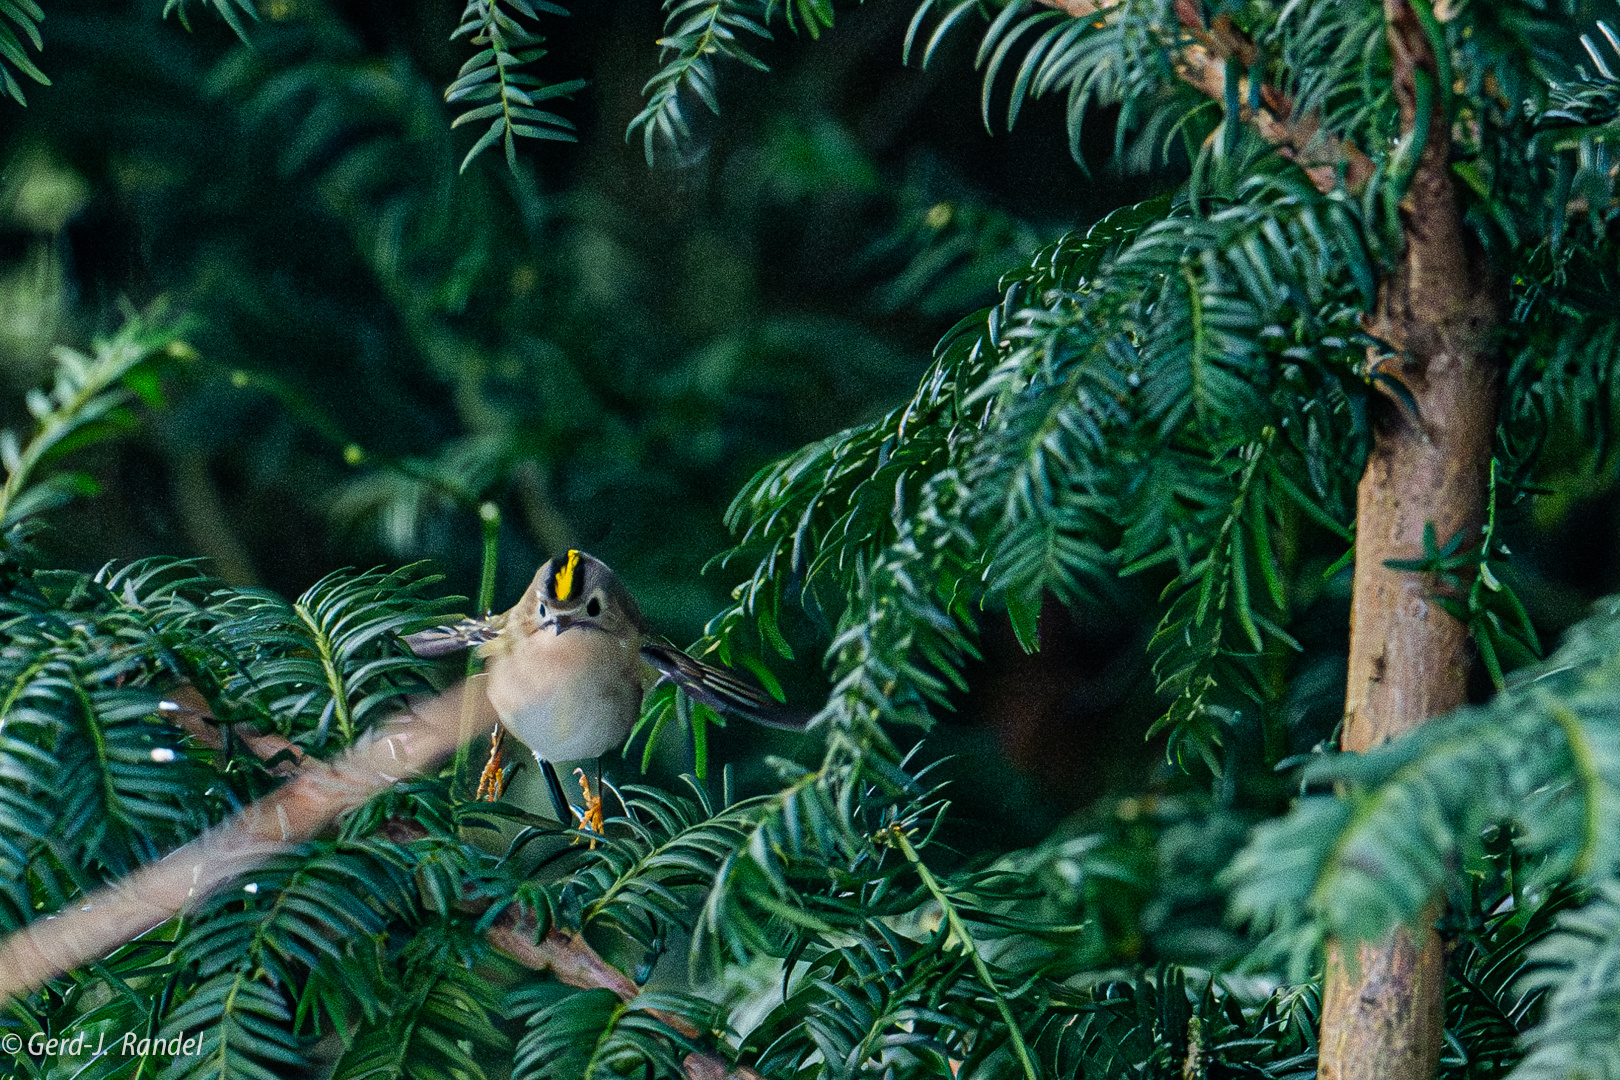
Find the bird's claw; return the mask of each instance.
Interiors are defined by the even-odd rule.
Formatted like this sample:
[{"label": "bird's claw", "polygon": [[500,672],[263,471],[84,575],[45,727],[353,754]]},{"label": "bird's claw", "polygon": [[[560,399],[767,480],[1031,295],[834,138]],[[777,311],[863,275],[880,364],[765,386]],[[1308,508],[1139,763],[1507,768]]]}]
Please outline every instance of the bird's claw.
[{"label": "bird's claw", "polygon": [[489,757],[481,774],[475,798],[479,801],[498,801],[504,792],[505,779],[502,768],[502,742],[503,728],[497,724],[491,735],[491,747]]},{"label": "bird's claw", "polygon": [[580,838],[588,839],[590,850],[595,850],[597,838],[605,835],[605,826],[600,793],[594,793],[587,776],[582,768],[577,768],[573,771],[578,778],[583,793],[584,807],[580,814],[579,828],[580,836],[575,839],[576,844]]}]

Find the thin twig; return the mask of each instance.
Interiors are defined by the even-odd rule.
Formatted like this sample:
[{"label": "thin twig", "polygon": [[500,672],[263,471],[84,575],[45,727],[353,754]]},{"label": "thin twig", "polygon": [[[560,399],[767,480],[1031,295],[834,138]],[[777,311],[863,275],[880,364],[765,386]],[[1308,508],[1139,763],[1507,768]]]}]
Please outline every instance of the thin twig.
[{"label": "thin twig", "polygon": [[[1366,154],[1349,142],[1321,131],[1320,117],[1310,113],[1299,114],[1291,97],[1279,88],[1263,83],[1259,89],[1260,108],[1250,108],[1250,74],[1239,75],[1236,96],[1240,103],[1238,121],[1251,125],[1264,140],[1301,168],[1320,191],[1329,192],[1342,183],[1352,191],[1359,190],[1373,176],[1374,166]],[[1251,70],[1259,56],[1256,47],[1222,14],[1205,27],[1198,6],[1190,0],[1176,0],[1175,9],[1180,26],[1190,39],[1175,51],[1175,71],[1182,80],[1219,103],[1227,98],[1226,68],[1229,60]],[[1077,18],[1108,18],[1114,3],[1097,4],[1090,0],[1037,0]]]},{"label": "thin twig", "polygon": [[1021,1031],[1009,1006],[977,948],[971,933],[944,889],[920,857],[901,827],[897,825],[890,830],[890,836],[916,871],[925,887],[940,906],[953,934],[961,944],[979,978],[995,1002],[1007,1028],[1014,1053],[1028,1080],[1040,1080],[1040,1075],[1031,1057]]},{"label": "thin twig", "polygon": [[[628,1005],[639,993],[639,988],[625,975],[602,958],[576,933],[555,928],[536,939],[538,925],[515,905],[501,914],[485,936],[490,943],[525,966],[535,970],[548,972],[560,982],[579,989],[608,989]],[[718,1055],[704,1052],[691,1052],[683,1061],[683,1067],[690,1080],[720,1080],[727,1077],[742,1080],[764,1080],[762,1074],[746,1066],[731,1064]],[[664,1010],[648,1009],[646,1013],[687,1039],[702,1039],[706,1034],[684,1017]]]}]

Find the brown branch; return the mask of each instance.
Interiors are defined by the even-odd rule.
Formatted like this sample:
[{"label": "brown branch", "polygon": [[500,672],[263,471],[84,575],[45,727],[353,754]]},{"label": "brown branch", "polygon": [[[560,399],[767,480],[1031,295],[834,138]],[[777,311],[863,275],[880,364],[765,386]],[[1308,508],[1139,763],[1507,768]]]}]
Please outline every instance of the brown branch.
[{"label": "brown branch", "polygon": [[1063,11],[1075,18],[1087,18],[1098,15],[1103,9],[1090,0],[1040,0],[1047,5]]},{"label": "brown branch", "polygon": [[[1236,90],[1239,103],[1239,122],[1251,125],[1266,142],[1303,170],[1320,192],[1327,193],[1339,186],[1341,168],[1345,185],[1352,191],[1361,189],[1375,172],[1371,159],[1351,143],[1321,131],[1320,118],[1313,114],[1299,114],[1290,95],[1267,83],[1259,87],[1260,108],[1250,108],[1251,86],[1249,74],[1240,74]],[[1219,103],[1226,99],[1226,66],[1230,60],[1249,70],[1258,58],[1258,49],[1222,14],[1206,27],[1197,4],[1190,0],[1176,0],[1175,9],[1182,30],[1192,39],[1174,51],[1175,72],[1183,81]],[[1077,18],[1106,17],[1113,3],[1099,5],[1090,0],[1037,0]]]},{"label": "brown branch", "polygon": [[[219,886],[319,832],[340,815],[406,778],[430,769],[456,747],[460,733],[460,704],[463,688],[458,686],[387,722],[330,763],[306,758],[283,786],[164,858],[75,903],[76,907],[36,921],[0,941],[0,1001],[26,996],[52,978],[102,957],[183,911]],[[271,736],[243,736],[276,753],[280,748]],[[202,724],[197,715],[176,715],[183,724]],[[216,729],[203,740],[221,738]]]},{"label": "brown branch", "polygon": [[548,480],[538,461],[528,458],[520,462],[512,471],[512,479],[528,532],[541,552],[560,552],[576,545],[572,528],[552,497]]},{"label": "brown branch", "polygon": [[[29,994],[50,978],[101,957],[176,915],[222,884],[314,834],[348,809],[443,759],[462,739],[462,685],[397,718],[331,765],[310,757],[284,737],[231,727],[229,735],[262,760],[283,757],[272,770],[290,781],[210,833],[86,900],[79,909],[37,922],[0,942],[0,1001]],[[536,941],[538,925],[515,904],[500,915],[485,936],[492,945],[530,969],[548,972],[566,985],[582,989],[608,989],[628,1004],[640,992],[632,980],[604,960],[579,935],[555,928]],[[160,708],[164,716],[203,745],[219,751],[225,747],[225,731],[200,693],[188,685],[170,694]],[[765,1080],[755,1069],[732,1065],[717,1054],[693,1051],[682,1061],[689,1080]],[[706,1035],[683,1016],[651,1008],[647,1013],[690,1041]],[[425,835],[414,822],[392,821],[383,828],[392,839],[405,843]],[[482,734],[491,724],[486,704],[474,701],[472,734]]]}]

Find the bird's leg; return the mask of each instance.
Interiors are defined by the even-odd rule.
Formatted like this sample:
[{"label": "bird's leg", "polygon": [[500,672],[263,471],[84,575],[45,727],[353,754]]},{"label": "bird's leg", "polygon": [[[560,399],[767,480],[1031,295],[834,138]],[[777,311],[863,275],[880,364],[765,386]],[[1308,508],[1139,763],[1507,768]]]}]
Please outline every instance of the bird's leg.
[{"label": "bird's leg", "polygon": [[475,798],[481,801],[495,801],[500,799],[504,791],[505,779],[502,767],[502,755],[503,727],[498,721],[491,733],[490,753],[481,775]]},{"label": "bird's leg", "polygon": [[540,757],[539,762],[558,821],[566,826],[572,824],[574,819],[573,809],[565,793],[555,769],[551,762]]},{"label": "bird's leg", "polygon": [[595,810],[596,820],[601,827],[599,831],[605,836],[605,817],[602,807],[602,801],[605,790],[602,773],[602,760],[599,756],[595,762],[596,783]]},{"label": "bird's leg", "polygon": [[[602,808],[602,800],[599,793],[593,792],[589,779],[582,768],[575,768],[575,772],[583,792],[585,806],[581,816],[579,828],[581,833],[589,837],[590,848],[594,850],[598,837],[605,835],[605,825]],[[600,788],[600,776],[597,787]]]}]

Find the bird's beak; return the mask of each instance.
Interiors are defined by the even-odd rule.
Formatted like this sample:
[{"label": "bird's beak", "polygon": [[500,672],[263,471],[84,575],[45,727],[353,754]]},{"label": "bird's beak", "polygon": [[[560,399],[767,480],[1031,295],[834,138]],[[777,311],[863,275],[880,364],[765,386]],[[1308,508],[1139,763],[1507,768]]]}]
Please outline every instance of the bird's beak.
[{"label": "bird's beak", "polygon": [[551,621],[555,634],[560,635],[564,630],[569,628],[576,622],[572,616],[564,614],[558,614],[552,617]]}]

